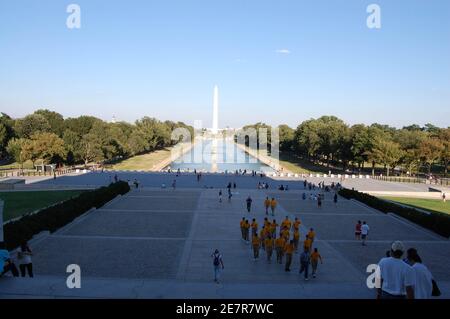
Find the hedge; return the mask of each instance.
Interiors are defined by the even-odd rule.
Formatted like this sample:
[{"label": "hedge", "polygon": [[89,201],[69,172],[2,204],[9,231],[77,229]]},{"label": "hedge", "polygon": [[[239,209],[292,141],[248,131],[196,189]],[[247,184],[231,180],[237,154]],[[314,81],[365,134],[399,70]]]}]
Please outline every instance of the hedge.
[{"label": "hedge", "polygon": [[403,206],[377,198],[371,195],[348,189],[343,189],[338,192],[344,198],[357,200],[384,213],[393,213],[434,232],[447,238],[450,237],[450,215],[444,213],[434,212],[430,212],[430,214],[426,214],[416,209]]},{"label": "hedge", "polygon": [[70,223],[76,218],[80,216],[93,207],[99,208],[120,194],[122,195],[126,193],[130,190],[128,183],[121,181],[95,190],[82,193],[75,197],[50,207],[44,209],[32,215],[27,215],[16,221],[4,225],[4,240],[8,249],[12,250],[18,247],[23,241],[29,241],[35,235],[43,231],[49,231],[53,233],[60,228]]}]

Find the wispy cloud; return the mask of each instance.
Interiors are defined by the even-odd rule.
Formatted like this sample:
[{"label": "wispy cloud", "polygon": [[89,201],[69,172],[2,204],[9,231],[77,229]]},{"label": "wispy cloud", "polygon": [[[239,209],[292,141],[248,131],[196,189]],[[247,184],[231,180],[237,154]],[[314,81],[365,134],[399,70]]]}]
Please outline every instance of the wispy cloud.
[{"label": "wispy cloud", "polygon": [[284,54],[286,55],[291,54],[291,51],[287,49],[277,49],[275,52],[279,54]]}]

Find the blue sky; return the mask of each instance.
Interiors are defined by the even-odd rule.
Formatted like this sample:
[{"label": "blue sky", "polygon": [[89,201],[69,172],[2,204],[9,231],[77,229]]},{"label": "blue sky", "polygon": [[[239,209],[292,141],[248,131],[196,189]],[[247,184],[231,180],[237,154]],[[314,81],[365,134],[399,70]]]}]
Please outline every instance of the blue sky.
[{"label": "blue sky", "polygon": [[[18,118],[41,107],[57,111],[67,117],[89,114],[108,120],[114,115],[121,120],[132,121],[145,115],[164,119],[181,120],[191,124],[196,120],[203,120],[205,126],[211,125],[213,85],[218,84],[220,89],[220,125],[235,127],[260,121],[275,125],[285,123],[294,126],[309,118],[332,114],[340,117],[350,124],[380,122],[400,127],[412,123],[424,124],[430,122],[440,126],[450,126],[450,0],[326,0],[303,1],[299,0],[126,0],[41,0],[0,0],[0,110]],[[378,31],[366,27],[366,8],[372,2],[381,6],[382,28]],[[66,27],[66,8],[71,2],[81,6],[81,30],[71,30]],[[289,49],[289,54],[276,52]]]}]

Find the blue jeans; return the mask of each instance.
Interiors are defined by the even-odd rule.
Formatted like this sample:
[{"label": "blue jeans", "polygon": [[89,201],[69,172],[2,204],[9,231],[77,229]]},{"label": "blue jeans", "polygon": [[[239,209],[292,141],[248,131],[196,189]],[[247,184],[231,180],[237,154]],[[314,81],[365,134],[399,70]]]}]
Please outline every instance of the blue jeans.
[{"label": "blue jeans", "polygon": [[218,266],[214,266],[214,280],[217,281],[219,279],[220,275],[220,265]]},{"label": "blue jeans", "polygon": [[304,272],[305,273],[304,276],[306,278],[308,278],[309,264],[310,263],[301,263],[301,265],[300,274]]}]

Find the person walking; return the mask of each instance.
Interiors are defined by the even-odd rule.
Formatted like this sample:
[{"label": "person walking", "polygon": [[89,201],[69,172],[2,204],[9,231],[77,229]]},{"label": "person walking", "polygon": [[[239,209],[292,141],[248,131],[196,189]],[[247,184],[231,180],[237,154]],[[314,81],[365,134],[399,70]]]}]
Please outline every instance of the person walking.
[{"label": "person walking", "polygon": [[317,247],[316,249],[315,247],[314,250],[311,255],[312,276],[312,277],[315,278],[316,278],[316,276],[319,260],[321,264],[323,264],[322,257],[318,251]]},{"label": "person walking", "polygon": [[220,254],[218,249],[217,248],[211,256],[213,258],[214,276],[214,281],[217,283],[219,283],[220,273],[220,271],[224,269],[224,265],[222,255]]},{"label": "person walking", "polygon": [[276,237],[276,232],[278,225],[276,221],[276,219],[273,219],[272,223],[270,225],[270,232],[273,239],[275,240],[277,236]]},{"label": "person walking", "polygon": [[255,261],[259,258],[260,242],[260,238],[259,238],[257,233],[255,233],[252,238],[252,246],[254,255],[254,259]]},{"label": "person walking", "polygon": [[442,194],[442,199],[445,204],[446,201],[446,194],[444,191]]},{"label": "person walking", "polygon": [[27,272],[30,278],[33,278],[33,268],[31,256],[34,255],[26,242],[23,243],[22,243],[20,248],[17,254],[19,265],[20,272],[22,277],[25,277]]},{"label": "person walking", "polygon": [[255,218],[253,218],[251,226],[252,232],[252,236],[257,235],[258,229],[258,223],[257,223]]},{"label": "person walking", "polygon": [[369,232],[370,228],[367,224],[366,221],[363,221],[363,223],[361,227],[361,231],[362,243],[363,246],[366,246],[366,242]]},{"label": "person walking", "polygon": [[355,227],[355,239],[359,241],[360,239],[361,241],[361,234],[362,222],[360,221],[358,221]]},{"label": "person walking", "polygon": [[222,203],[222,190],[219,190],[219,203]]},{"label": "person walking", "polygon": [[383,257],[378,264],[378,267],[376,271],[377,295],[377,299],[414,299],[414,294],[415,274],[413,268],[402,260],[401,258],[405,251],[403,243],[399,241],[392,242],[390,257]]},{"label": "person walking", "polygon": [[282,264],[282,261],[284,252],[284,248],[286,244],[286,240],[283,237],[279,236],[275,241],[275,246],[277,258],[277,263]]},{"label": "person walking", "polygon": [[172,183],[172,187],[174,191],[176,188],[176,179],[174,179]]},{"label": "person walking", "polygon": [[241,237],[243,241],[244,240],[245,242],[245,218],[244,216],[240,222]]},{"label": "person walking", "polygon": [[338,196],[336,192],[334,195],[334,196],[333,200],[335,205],[337,205],[338,200]]},{"label": "person walking", "polygon": [[311,263],[310,253],[308,249],[304,249],[300,256],[300,269],[299,273],[301,274],[304,273],[304,277],[305,281],[308,281],[309,280],[308,276],[310,261]]},{"label": "person walking", "polygon": [[277,200],[276,202],[275,198],[272,198],[270,205],[271,207],[272,216],[276,215],[275,214],[275,212],[277,205]]},{"label": "person walking", "polygon": [[304,250],[306,250],[310,251],[312,247],[312,242],[310,238],[309,238],[307,234],[306,237],[304,241],[303,246]]},{"label": "person walking", "polygon": [[286,272],[290,272],[290,267],[292,262],[292,258],[295,247],[294,246],[293,240],[290,241],[290,242],[285,245],[284,252],[286,256],[286,260],[285,269]]},{"label": "person walking", "polygon": [[312,246],[312,245],[314,242],[316,235],[315,230],[314,232],[314,228],[310,228],[309,232],[308,232],[307,236],[311,241],[311,248]]},{"label": "person walking", "polygon": [[320,194],[319,195],[317,199],[318,208],[320,209],[322,206],[322,200]]},{"label": "person walking", "polygon": [[295,252],[298,253],[298,249],[299,243],[300,233],[298,229],[294,229],[293,240],[294,242]]},{"label": "person walking", "polygon": [[252,200],[250,196],[250,194],[246,200],[246,204],[248,213],[252,212],[251,211]]},{"label": "person walking", "polygon": [[232,194],[231,190],[232,189],[228,188],[228,201],[231,202]]},{"label": "person walking", "polygon": [[246,243],[249,243],[249,237],[250,229],[250,225],[248,220],[246,220],[244,224],[244,241],[245,239]]},{"label": "person walking", "polygon": [[415,299],[429,299],[432,297],[433,285],[433,277],[431,273],[428,269],[423,263],[415,248],[411,248],[407,250],[407,260],[413,269],[415,274],[414,295]]},{"label": "person walking", "polygon": [[271,204],[271,199],[270,201],[269,197],[266,197],[265,201],[264,202],[265,210],[265,214],[268,215],[269,208]]},{"label": "person walking", "polygon": [[274,241],[270,234],[268,234],[265,240],[265,248],[267,256],[267,259],[268,263],[271,263],[272,254],[273,254]]}]

